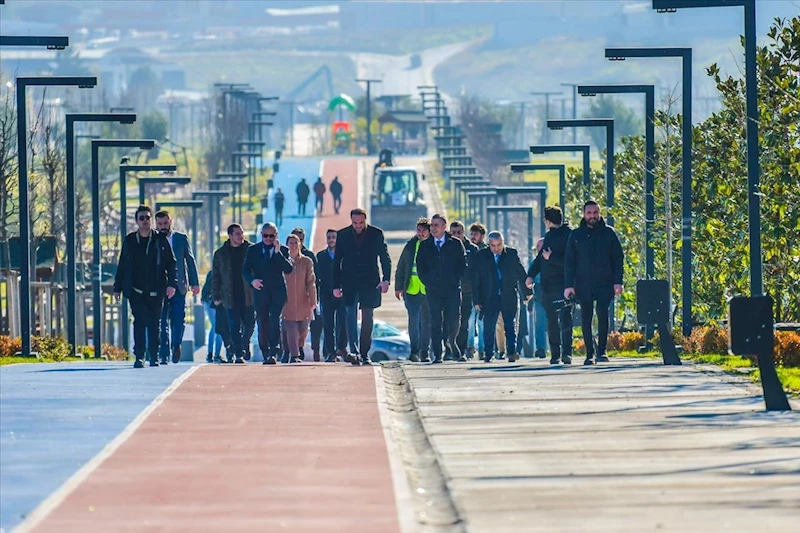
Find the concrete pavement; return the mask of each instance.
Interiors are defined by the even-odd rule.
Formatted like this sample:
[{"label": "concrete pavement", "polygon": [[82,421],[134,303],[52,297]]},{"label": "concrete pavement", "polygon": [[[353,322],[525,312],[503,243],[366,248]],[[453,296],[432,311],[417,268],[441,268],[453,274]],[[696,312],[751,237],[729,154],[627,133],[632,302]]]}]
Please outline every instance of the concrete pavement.
[{"label": "concrete pavement", "polygon": [[692,366],[666,367],[653,360],[612,359],[612,363],[594,367],[551,366],[547,363],[403,365],[419,415],[460,516],[471,532],[541,532],[742,531],[790,531],[797,527],[800,507],[800,413],[766,413],[758,392]]}]

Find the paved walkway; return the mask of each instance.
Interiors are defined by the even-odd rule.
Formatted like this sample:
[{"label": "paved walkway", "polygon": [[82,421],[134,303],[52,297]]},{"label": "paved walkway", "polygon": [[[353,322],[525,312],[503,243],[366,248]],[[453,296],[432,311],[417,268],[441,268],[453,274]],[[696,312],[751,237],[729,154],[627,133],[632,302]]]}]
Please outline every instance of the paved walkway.
[{"label": "paved walkway", "polygon": [[725,531],[758,532],[796,530],[800,517],[800,413],[765,413],[760,395],[749,387],[733,385],[728,378],[701,372],[695,366],[666,367],[653,360],[619,359],[598,367],[551,366],[542,362],[511,365],[481,364],[408,365],[404,366],[424,425],[461,514],[470,532],[560,532]]},{"label": "paved walkway", "polygon": [[64,493],[43,521],[32,530],[40,532],[133,531],[194,531],[390,532],[400,531],[386,444],[378,410],[374,376],[371,368],[307,364],[271,367],[259,365],[226,366],[212,365],[199,367],[125,439],[70,492]]}]

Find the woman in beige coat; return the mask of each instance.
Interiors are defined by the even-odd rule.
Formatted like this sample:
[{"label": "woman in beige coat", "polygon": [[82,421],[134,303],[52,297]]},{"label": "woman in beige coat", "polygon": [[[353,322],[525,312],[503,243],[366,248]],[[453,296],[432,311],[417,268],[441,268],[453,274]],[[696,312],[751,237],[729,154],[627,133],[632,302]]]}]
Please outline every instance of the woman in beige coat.
[{"label": "woman in beige coat", "polygon": [[287,299],[282,312],[282,325],[291,356],[290,362],[299,362],[299,350],[305,344],[310,322],[313,318],[313,313],[317,303],[316,280],[312,260],[301,253],[301,244],[299,238],[292,234],[287,237],[286,242],[294,267],[291,273],[285,275],[287,290]]}]

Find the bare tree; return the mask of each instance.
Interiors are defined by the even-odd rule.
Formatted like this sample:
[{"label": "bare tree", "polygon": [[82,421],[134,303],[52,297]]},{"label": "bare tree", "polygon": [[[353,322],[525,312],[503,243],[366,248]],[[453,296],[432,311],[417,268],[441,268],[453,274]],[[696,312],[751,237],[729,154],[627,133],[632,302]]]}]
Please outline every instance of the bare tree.
[{"label": "bare tree", "polygon": [[11,88],[4,83],[0,83],[2,90],[0,94],[0,240],[3,244],[4,273],[7,278],[10,273],[10,250],[8,244],[8,240],[17,225],[18,205],[15,192],[18,186],[18,155],[16,138],[17,118],[14,100],[12,94]]},{"label": "bare tree", "polygon": [[459,106],[459,120],[461,128],[466,138],[468,148],[474,164],[480,173],[493,182],[504,180],[508,174],[507,170],[503,167],[503,158],[502,153],[506,148],[497,127],[497,117],[495,111],[490,104],[482,101],[476,96],[461,98]]}]

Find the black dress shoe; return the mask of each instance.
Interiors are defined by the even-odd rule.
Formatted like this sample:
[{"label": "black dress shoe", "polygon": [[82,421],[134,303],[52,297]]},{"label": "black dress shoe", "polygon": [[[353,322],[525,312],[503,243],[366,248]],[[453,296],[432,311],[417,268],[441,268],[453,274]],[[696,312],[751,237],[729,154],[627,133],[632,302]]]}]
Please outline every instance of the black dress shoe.
[{"label": "black dress shoe", "polygon": [[172,363],[176,363],[180,362],[182,354],[182,347],[180,346],[175,346],[177,347],[173,348],[172,355]]},{"label": "black dress shoe", "polygon": [[245,364],[245,362],[243,358],[241,357],[239,357],[235,359],[235,363],[238,364]]},{"label": "black dress shoe", "polygon": [[168,359],[166,358],[161,358],[159,362],[162,365],[168,365]]},{"label": "black dress shoe", "polygon": [[369,356],[365,356],[361,358],[361,365],[372,365],[373,363]]},{"label": "black dress shoe", "polygon": [[572,357],[569,355],[562,355],[561,360],[563,364],[566,364],[571,365],[572,363]]},{"label": "black dress shoe", "polygon": [[560,362],[560,357],[558,356],[552,356],[550,360],[550,364],[553,365],[559,364]]},{"label": "black dress shoe", "polygon": [[595,360],[591,357],[587,357],[584,362],[583,365],[586,366],[590,366],[595,364],[594,361]]},{"label": "black dress shoe", "polygon": [[265,365],[275,365],[277,364],[277,360],[275,356],[270,356],[265,359],[264,360],[262,364]]},{"label": "black dress shoe", "polygon": [[512,353],[508,355],[508,362],[512,363],[517,361],[518,359],[519,361],[519,354],[516,353]]},{"label": "black dress shoe", "polygon": [[152,367],[157,367],[159,366],[159,362],[156,360],[152,360],[149,362],[149,366]]},{"label": "black dress shoe", "polygon": [[250,350],[248,349],[244,354],[244,360],[248,361],[251,360],[252,355]]},{"label": "black dress shoe", "polygon": [[305,360],[305,356],[304,349],[301,347],[299,350],[299,358],[302,362],[303,361]]},{"label": "black dress shoe", "polygon": [[219,356],[214,356],[213,361],[214,363],[219,364],[223,364],[225,361]]},{"label": "black dress shoe", "polygon": [[350,362],[352,366],[359,366],[361,365],[361,361],[360,357],[356,354],[350,354]]},{"label": "black dress shoe", "polygon": [[212,354],[209,353],[206,358],[206,362],[208,363],[212,363],[214,359]]},{"label": "black dress shoe", "polygon": [[597,355],[595,361],[597,362],[595,363],[608,362],[610,361],[608,357],[604,354],[599,354],[601,355]]},{"label": "black dress shoe", "polygon": [[489,363],[493,361],[494,357],[492,354],[488,354],[488,352],[483,359],[483,360],[485,363]]},{"label": "black dress shoe", "polygon": [[457,361],[460,362],[467,362],[468,360],[468,358],[464,355],[462,354],[458,359]]},{"label": "black dress shoe", "polygon": [[423,353],[420,358],[420,361],[426,363],[432,362],[428,353]]},{"label": "black dress shoe", "polygon": [[543,350],[536,350],[535,354],[534,354],[536,358],[542,358],[542,359],[546,358],[546,352]]},{"label": "black dress shoe", "polygon": [[136,359],[134,363],[134,368],[144,368],[144,365],[143,360],[139,359]]},{"label": "black dress shoe", "polygon": [[444,361],[443,360],[441,355],[435,355],[432,361],[432,364],[440,364]]},{"label": "black dress shoe", "polygon": [[409,356],[408,361],[411,362],[420,362],[420,359],[418,355],[414,354],[413,354]]}]

